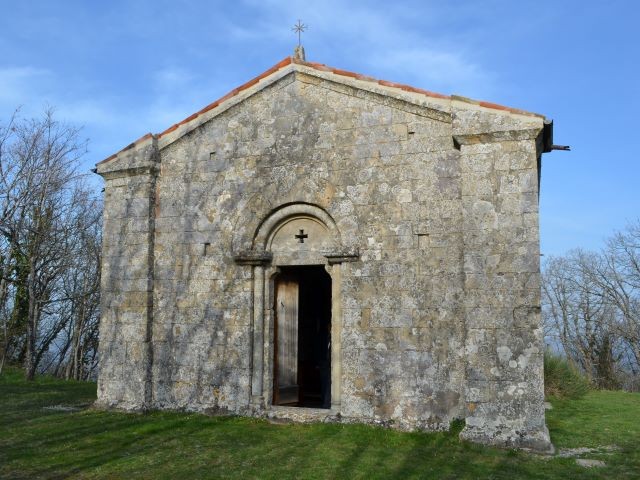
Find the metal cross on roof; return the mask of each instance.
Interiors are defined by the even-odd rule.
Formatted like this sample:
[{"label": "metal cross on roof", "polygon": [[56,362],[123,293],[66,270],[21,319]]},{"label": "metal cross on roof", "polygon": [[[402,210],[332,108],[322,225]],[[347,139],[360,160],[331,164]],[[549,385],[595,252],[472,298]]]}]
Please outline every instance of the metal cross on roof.
[{"label": "metal cross on roof", "polygon": [[291,30],[298,34],[298,46],[302,45],[301,44],[301,33],[305,31],[308,27],[308,25],[303,24],[299,18],[297,22]]}]

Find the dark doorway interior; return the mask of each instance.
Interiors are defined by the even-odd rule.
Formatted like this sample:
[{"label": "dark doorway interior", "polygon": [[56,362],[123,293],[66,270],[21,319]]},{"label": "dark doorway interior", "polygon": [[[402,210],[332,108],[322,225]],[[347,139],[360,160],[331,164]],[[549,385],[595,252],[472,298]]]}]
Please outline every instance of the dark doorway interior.
[{"label": "dark doorway interior", "polygon": [[330,408],[331,351],[330,346],[331,314],[331,278],[322,266],[301,266],[299,267],[282,267],[276,281],[275,309],[276,317],[275,328],[274,397],[273,401],[275,405],[281,405],[316,408]]}]

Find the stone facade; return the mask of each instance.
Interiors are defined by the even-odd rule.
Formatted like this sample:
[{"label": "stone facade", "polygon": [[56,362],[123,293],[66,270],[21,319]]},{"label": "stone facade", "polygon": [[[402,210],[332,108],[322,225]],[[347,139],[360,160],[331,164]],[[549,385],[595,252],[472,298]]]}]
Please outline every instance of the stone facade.
[{"label": "stone facade", "polygon": [[[293,59],[286,60],[162,134],[148,135],[96,166],[105,181],[104,228],[98,405],[128,409],[181,409],[312,420],[379,423],[405,429],[445,430],[453,419],[465,419],[462,438],[503,446],[548,450],[551,446],[544,418],[538,212],[540,157],[551,146],[551,124],[541,116],[454,96],[444,96]],[[275,284],[282,269],[294,265],[323,265],[331,278],[331,407],[327,409],[274,405]]]}]

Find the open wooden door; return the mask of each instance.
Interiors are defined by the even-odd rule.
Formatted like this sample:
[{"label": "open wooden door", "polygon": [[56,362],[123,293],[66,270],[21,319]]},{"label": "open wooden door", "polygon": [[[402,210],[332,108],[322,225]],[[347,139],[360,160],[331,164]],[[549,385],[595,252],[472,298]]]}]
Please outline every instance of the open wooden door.
[{"label": "open wooden door", "polygon": [[274,377],[274,405],[296,405],[299,401],[298,368],[298,341],[299,287],[298,279],[283,273],[276,281],[276,313],[275,332],[276,340],[275,363],[276,371]]},{"label": "open wooden door", "polygon": [[317,265],[309,266],[291,266],[281,267],[281,272],[275,282],[275,314],[274,383],[273,404],[301,407],[318,408],[330,408],[331,378],[331,278],[322,266]]}]

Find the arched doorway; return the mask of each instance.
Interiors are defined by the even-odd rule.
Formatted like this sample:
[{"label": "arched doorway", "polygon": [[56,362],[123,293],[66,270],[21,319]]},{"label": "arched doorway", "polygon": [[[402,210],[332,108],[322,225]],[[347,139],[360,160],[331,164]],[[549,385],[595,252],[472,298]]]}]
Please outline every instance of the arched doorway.
[{"label": "arched doorway", "polygon": [[[252,406],[257,409],[270,408],[286,409],[291,407],[322,408],[330,408],[333,413],[340,412],[342,307],[341,296],[341,263],[359,260],[358,252],[343,247],[337,226],[329,214],[318,206],[302,203],[285,205],[271,212],[257,227],[250,250],[234,253],[237,264],[252,266],[253,296],[251,383]],[[278,313],[278,305],[284,304],[283,310]],[[324,362],[323,353],[329,357]]]}]

